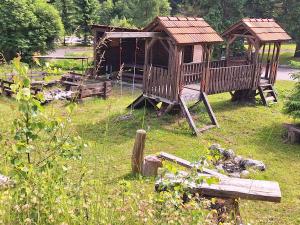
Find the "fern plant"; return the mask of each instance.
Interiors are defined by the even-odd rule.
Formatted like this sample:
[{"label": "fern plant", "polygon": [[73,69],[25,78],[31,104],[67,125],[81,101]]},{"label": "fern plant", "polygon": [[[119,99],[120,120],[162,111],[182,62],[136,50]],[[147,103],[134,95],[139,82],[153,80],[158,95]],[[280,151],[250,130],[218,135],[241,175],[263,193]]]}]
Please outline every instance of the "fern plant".
[{"label": "fern plant", "polygon": [[296,86],[292,93],[288,98],[285,104],[284,108],[284,112],[292,117],[296,120],[296,122],[300,120],[300,73],[298,73],[293,75],[293,78],[297,81]]}]

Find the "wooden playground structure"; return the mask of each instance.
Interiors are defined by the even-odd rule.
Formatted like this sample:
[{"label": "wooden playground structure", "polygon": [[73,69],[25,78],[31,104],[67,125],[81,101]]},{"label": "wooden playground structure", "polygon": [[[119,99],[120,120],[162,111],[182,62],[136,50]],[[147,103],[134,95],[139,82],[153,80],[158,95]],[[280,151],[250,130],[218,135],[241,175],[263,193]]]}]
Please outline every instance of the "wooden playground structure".
[{"label": "wooden playground structure", "polygon": [[[176,109],[180,109],[185,116],[195,135],[213,127],[219,127],[218,123],[207,96],[220,93],[229,92],[232,96],[232,100],[236,101],[254,99],[256,95],[260,95],[263,104],[267,105],[271,102],[277,102],[277,97],[273,87],[276,79],[281,43],[292,39],[273,19],[243,19],[224,32],[221,36],[201,18],[179,17],[158,17],[142,30],[123,30],[105,27],[95,29],[95,44],[102,40],[109,40],[108,44],[99,52],[95,46],[95,66],[104,63],[106,68],[119,70],[123,68],[124,64],[133,66],[132,78],[134,83],[137,75],[136,68],[142,68],[143,93],[128,108],[137,108],[148,106],[153,107],[158,111],[158,115],[162,115]],[[196,125],[191,113],[186,101],[196,101],[195,105],[203,101],[212,124],[199,129]],[[212,61],[212,53],[214,45],[222,43],[225,39],[227,44],[226,55],[224,60]],[[234,42],[239,42],[243,45],[247,44],[247,50],[235,51]],[[116,53],[117,63],[111,56]],[[102,63],[98,63],[101,54]],[[162,107],[157,107],[160,102]]]}]

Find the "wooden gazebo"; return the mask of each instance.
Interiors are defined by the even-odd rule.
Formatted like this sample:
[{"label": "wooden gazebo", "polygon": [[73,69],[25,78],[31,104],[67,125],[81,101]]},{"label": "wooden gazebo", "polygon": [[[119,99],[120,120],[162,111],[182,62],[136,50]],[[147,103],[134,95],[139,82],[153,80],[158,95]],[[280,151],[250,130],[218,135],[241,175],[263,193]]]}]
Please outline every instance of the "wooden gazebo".
[{"label": "wooden gazebo", "polygon": [[[280,50],[282,42],[291,40],[291,37],[272,19],[255,19],[245,18],[232,26],[222,34],[223,38],[227,40],[226,57],[226,66],[228,67],[232,66],[251,65],[255,65],[253,74],[258,74],[253,77],[252,87],[236,92],[232,99],[238,99],[241,97],[252,97],[257,93],[254,91],[258,90],[264,104],[267,105],[269,101],[273,101],[277,102],[277,96],[273,89],[276,79],[279,60]],[[234,54],[230,47],[237,39],[243,42],[247,42],[248,49],[244,53]]]},{"label": "wooden gazebo", "polygon": [[[140,50],[139,54],[129,58],[134,59],[134,68],[139,58],[139,64],[143,64],[142,71],[143,93],[128,107],[137,108],[145,106],[153,107],[158,111],[158,115],[162,115],[174,109],[180,109],[186,117],[189,124],[195,134],[219,125],[208,101],[207,95],[228,92],[232,94],[234,100],[252,98],[259,93],[265,105],[270,98],[277,102],[276,94],[273,89],[276,77],[281,42],[291,39],[273,19],[243,19],[223,33],[222,38],[202,18],[186,17],[158,17],[142,31],[112,31],[104,32],[101,38],[112,40],[133,40],[136,45],[131,49],[131,53],[136,51],[138,45]],[[186,102],[191,100],[204,103],[212,123],[200,129],[197,128]],[[218,61],[211,61],[213,45],[223,42],[223,38],[227,41],[226,58]],[[243,45],[246,40],[248,44],[248,50],[244,52],[232,50],[231,45],[239,39]],[[157,106],[161,103],[161,108]]]}]

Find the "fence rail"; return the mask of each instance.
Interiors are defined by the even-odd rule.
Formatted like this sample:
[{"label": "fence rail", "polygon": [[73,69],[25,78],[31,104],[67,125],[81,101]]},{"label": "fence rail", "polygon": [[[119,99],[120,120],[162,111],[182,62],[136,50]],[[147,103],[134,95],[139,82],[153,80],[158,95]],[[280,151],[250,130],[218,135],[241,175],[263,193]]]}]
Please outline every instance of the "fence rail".
[{"label": "fence rail", "polygon": [[211,68],[208,81],[207,94],[214,94],[218,93],[234,91],[238,90],[253,89],[257,82],[258,74],[256,69],[256,65],[252,65],[234,66],[229,67]]},{"label": "fence rail", "polygon": [[175,100],[177,97],[176,91],[175,90],[174,79],[172,79],[171,75],[167,69],[160,67],[151,66],[147,66],[145,67],[144,76],[144,87],[145,94],[154,96],[158,96],[167,99],[171,101]]}]

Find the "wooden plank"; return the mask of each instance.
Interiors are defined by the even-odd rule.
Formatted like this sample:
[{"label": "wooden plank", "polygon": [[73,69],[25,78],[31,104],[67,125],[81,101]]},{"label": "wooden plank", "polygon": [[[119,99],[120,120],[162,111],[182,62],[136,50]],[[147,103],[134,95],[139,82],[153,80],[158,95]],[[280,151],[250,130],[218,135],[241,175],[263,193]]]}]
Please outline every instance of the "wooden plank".
[{"label": "wooden plank", "polygon": [[219,125],[218,123],[215,115],[208,100],[206,93],[202,92],[201,91],[201,96],[203,100],[205,106],[208,112],[210,118],[213,124],[217,126],[219,129]]},{"label": "wooden plank", "polygon": [[[210,184],[210,185],[205,182],[198,184],[191,182],[186,183],[188,190],[192,193],[198,193],[202,196],[209,197],[215,197],[233,199],[240,199],[255,200],[273,202],[277,203],[281,202],[281,191],[278,182],[271,181],[257,180],[234,178],[225,177],[227,178],[220,178],[219,182],[214,184]],[[165,178],[163,178],[156,183],[157,186],[161,181],[166,179],[169,181],[170,185],[183,182],[184,178],[168,178],[168,173]],[[199,174],[200,177],[210,177],[213,175]],[[182,177],[187,173],[182,172]]]},{"label": "wooden plank", "polygon": [[188,123],[191,129],[193,130],[194,134],[198,135],[198,130],[191,115],[185,102],[181,97],[180,95],[179,99],[179,103],[182,111],[186,117]]},{"label": "wooden plank", "polygon": [[164,33],[160,32],[106,32],[104,35],[104,37],[109,39],[114,38],[163,38],[168,36]]},{"label": "wooden plank", "polygon": [[[194,168],[195,166],[194,164],[187,160],[183,159],[171,154],[163,152],[162,152],[157,156],[165,160],[167,160],[175,163],[179,165],[187,168],[190,169]],[[224,178],[229,177],[225,175],[212,170],[205,168],[201,168],[203,169],[199,172],[203,172],[220,178]]]}]

